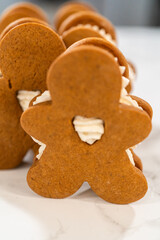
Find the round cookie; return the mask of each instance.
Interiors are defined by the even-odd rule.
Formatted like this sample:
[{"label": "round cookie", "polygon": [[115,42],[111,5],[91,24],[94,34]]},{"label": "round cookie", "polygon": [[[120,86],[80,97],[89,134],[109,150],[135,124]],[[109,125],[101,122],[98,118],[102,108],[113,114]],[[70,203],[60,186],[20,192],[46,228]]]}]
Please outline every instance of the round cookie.
[{"label": "round cookie", "polygon": [[0,169],[6,169],[15,167],[19,165],[28,150],[35,145],[31,138],[23,130],[20,125],[20,117],[23,112],[17,97],[18,92],[22,90],[25,91],[35,91],[39,90],[42,92],[47,88],[46,83],[46,74],[51,64],[61,53],[65,51],[65,45],[59,36],[52,29],[36,20],[36,22],[32,19],[24,19],[15,22],[12,26],[3,36],[0,42],[0,66],[2,73],[0,84],[0,127],[1,130],[0,135],[1,140],[0,145]]},{"label": "round cookie", "polygon": [[[32,190],[42,196],[54,198],[63,198],[71,195],[78,190],[85,180],[88,182],[94,192],[103,199],[112,203],[125,204],[135,201],[143,197],[147,190],[147,183],[142,171],[133,165],[126,154],[126,150],[137,144],[147,137],[151,129],[151,120],[148,114],[141,109],[123,104],[119,104],[122,83],[122,79],[118,64],[115,59],[112,53],[102,48],[92,45],[83,45],[76,47],[72,47],[56,59],[49,69],[47,77],[47,84],[51,95],[52,101],[42,102],[29,108],[22,114],[21,121],[22,126],[29,135],[46,145],[46,147],[40,159],[34,162],[28,173],[27,179],[28,183]],[[103,120],[104,124],[104,133],[101,139],[90,145],[81,140],[74,128],[73,124],[73,120],[77,115],[84,116],[89,118],[96,117]]]},{"label": "round cookie", "polygon": [[89,4],[78,2],[68,2],[70,3],[66,3],[61,6],[57,12],[54,19],[54,25],[57,31],[59,30],[60,26],[64,20],[70,16],[71,15],[78,12],[83,11],[94,11],[93,6],[92,8]]},{"label": "round cookie", "polygon": [[92,26],[98,26],[100,30],[101,29],[105,29],[103,30],[108,34],[110,34],[114,42],[115,40],[116,42],[116,35],[114,27],[111,22],[104,17],[97,13],[88,11],[84,11],[86,12],[81,12],[73,14],[66,19],[61,25],[58,32],[59,32],[60,36],[61,35],[66,31],[73,27],[74,27],[80,24],[89,24]]},{"label": "round cookie", "polygon": [[43,21],[47,22],[47,19],[45,13],[37,6],[33,4],[29,3],[17,3],[7,8],[2,14],[0,18],[0,33],[12,22],[18,19],[26,17],[31,17],[39,19]]}]

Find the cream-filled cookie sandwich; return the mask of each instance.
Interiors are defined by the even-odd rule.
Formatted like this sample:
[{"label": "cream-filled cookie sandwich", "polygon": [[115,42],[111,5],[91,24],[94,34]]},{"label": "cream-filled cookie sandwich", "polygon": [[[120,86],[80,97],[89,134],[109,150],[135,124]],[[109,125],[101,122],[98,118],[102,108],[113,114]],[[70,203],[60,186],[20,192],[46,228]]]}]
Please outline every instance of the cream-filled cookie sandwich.
[{"label": "cream-filled cookie sandwich", "polygon": [[91,43],[93,44],[78,44],[69,48],[55,60],[48,71],[47,80],[48,92],[34,100],[32,104],[22,115],[21,120],[21,124],[24,130],[37,141],[40,142],[41,148],[39,153],[28,173],[27,180],[30,187],[36,193],[45,197],[58,198],[63,198],[71,195],[78,190],[85,180],[88,182],[94,192],[99,196],[105,200],[113,203],[126,204],[137,200],[143,197],[147,190],[147,183],[140,166],[136,163],[137,159],[131,148],[145,139],[151,131],[151,118],[150,111],[151,107],[145,103],[142,99],[131,97],[137,102],[138,106],[133,105],[120,102],[124,86],[122,76],[127,78],[128,64],[118,51],[105,45],[100,45]]},{"label": "cream-filled cookie sandwich", "polygon": [[[131,155],[129,149],[134,145],[140,142],[148,135],[151,126],[150,123],[151,119],[147,111],[143,109],[125,104],[119,102],[121,96],[122,78],[121,72],[117,62],[111,52],[97,46],[91,45],[83,45],[70,48],[53,63],[49,71],[47,81],[51,98],[43,96],[44,101],[38,97],[37,103],[32,106],[23,113],[21,120],[23,128],[34,138],[40,142],[42,146],[41,151],[29,172],[27,177],[29,186],[37,193],[47,197],[60,198],[68,196],[74,192],[79,188],[83,181],[88,181],[91,187],[99,196],[108,201],[116,203],[128,203],[136,200],[142,197],[145,193],[147,189],[146,181],[141,171],[133,164],[134,155]],[[87,143],[93,138],[83,139],[85,134],[93,133],[92,125],[97,133],[102,135],[96,136],[98,139],[91,144]],[[126,190],[118,193],[118,197],[114,198],[117,191],[113,192],[110,190],[119,187]],[[120,181],[121,176],[125,173],[125,181]],[[112,187],[108,185],[106,187],[105,182],[111,183]],[[100,185],[93,180],[96,178]],[[83,125],[85,121],[88,125]],[[104,185],[105,191],[102,188]]]}]

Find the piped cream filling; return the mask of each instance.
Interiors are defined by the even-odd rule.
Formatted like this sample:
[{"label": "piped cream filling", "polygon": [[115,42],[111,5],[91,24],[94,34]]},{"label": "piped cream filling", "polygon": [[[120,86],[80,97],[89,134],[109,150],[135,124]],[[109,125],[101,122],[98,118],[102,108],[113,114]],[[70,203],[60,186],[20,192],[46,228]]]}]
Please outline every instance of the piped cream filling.
[{"label": "piped cream filling", "polygon": [[143,110],[138,104],[136,100],[132,99],[128,94],[126,88],[126,87],[128,84],[129,80],[123,76],[122,77],[122,86],[120,99],[120,103],[136,107],[142,110]]},{"label": "piped cream filling", "polygon": [[38,97],[36,99],[33,103],[33,105],[35,105],[39,103],[50,101],[51,101],[51,97],[49,91],[47,90],[45,91]]},{"label": "piped cream filling", "polygon": [[133,155],[130,149],[127,149],[126,152],[131,163],[135,166],[135,164],[134,160]]},{"label": "piped cream filling", "polygon": [[[120,104],[121,103],[132,106],[136,107],[142,110],[142,109],[135,100],[132,99],[128,94],[126,88],[129,83],[130,80],[127,78],[123,76],[124,73],[126,68],[124,67],[126,66],[119,66],[120,71],[122,75],[122,85],[120,100]],[[116,62],[118,62],[118,58],[116,57],[114,58]]]},{"label": "piped cream filling", "polygon": [[35,142],[40,146],[38,150],[38,154],[36,156],[37,159],[39,160],[41,157],[46,147],[46,144],[43,143],[31,136],[34,142]]},{"label": "piped cream filling", "polygon": [[100,27],[96,25],[86,24],[79,24],[76,26],[74,26],[70,28],[78,27],[82,27],[82,26],[86,28],[92,29],[96,31],[98,33],[105,39],[110,42],[114,45],[116,45],[116,43],[112,38],[111,34],[107,33],[106,33],[105,29],[101,28]]},{"label": "piped cream filling", "polygon": [[76,116],[73,121],[73,123],[75,130],[78,134],[80,138],[82,141],[87,143],[91,145],[96,141],[100,139],[104,133],[104,127],[103,120],[95,118],[87,118],[80,116]]},{"label": "piped cream filling", "polygon": [[29,106],[30,101],[36,96],[40,94],[40,91],[31,91],[23,90],[19,90],[17,96],[17,98],[21,107],[24,112]]}]

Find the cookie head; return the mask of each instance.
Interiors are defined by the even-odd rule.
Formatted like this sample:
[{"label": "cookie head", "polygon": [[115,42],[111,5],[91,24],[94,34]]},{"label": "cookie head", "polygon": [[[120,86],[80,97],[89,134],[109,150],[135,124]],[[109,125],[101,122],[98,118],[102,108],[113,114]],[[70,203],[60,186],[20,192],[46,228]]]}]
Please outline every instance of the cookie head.
[{"label": "cookie head", "polygon": [[125,88],[129,94],[130,90],[131,91],[133,84],[135,76],[135,70],[130,62],[128,62],[120,50],[114,45],[109,41],[99,37],[88,37],[86,38],[81,40],[77,42],[76,42],[69,47],[69,49],[83,45],[91,45],[98,46],[101,48],[108,50],[112,54],[119,65],[120,70],[124,81],[127,81]]},{"label": "cookie head", "polygon": [[[141,170],[135,167],[130,161],[126,150],[143,140],[149,133],[151,129],[151,121],[147,112],[142,109],[120,103],[120,99],[122,84],[122,78],[119,66],[110,52],[97,46],[82,45],[68,50],[63,54],[52,64],[48,73],[47,82],[51,97],[50,101],[38,103],[34,105],[24,112],[21,118],[21,123],[26,132],[43,144],[44,150],[39,160],[35,161],[28,174],[28,183],[32,190],[41,195],[46,197],[61,198],[69,196],[79,189],[84,181],[88,182],[93,190],[102,198],[110,202],[125,204],[142,198],[147,190],[147,182]],[[86,127],[88,132],[92,135],[92,140],[100,133],[100,138],[92,142],[86,142],[83,138]]]},{"label": "cookie head", "polygon": [[46,89],[46,74],[49,67],[54,60],[58,56],[65,50],[65,46],[59,36],[49,27],[39,22],[35,22],[31,18],[29,22],[27,18],[25,21],[19,19],[20,23],[16,23],[16,26],[10,29],[3,37],[0,43],[0,66],[2,74],[6,81],[10,81],[10,83],[14,89],[19,90],[35,90],[39,89],[43,91]]},{"label": "cookie head", "polygon": [[70,49],[81,46],[96,46],[107,51],[111,53],[117,63],[118,63],[120,71],[122,76],[122,80],[124,84],[127,82],[127,84],[125,87],[126,89],[130,88],[131,83],[130,82],[129,70],[128,63],[126,59],[120,50],[110,42],[103,39],[98,38],[92,38],[94,37],[83,39],[75,43],[68,48]]}]

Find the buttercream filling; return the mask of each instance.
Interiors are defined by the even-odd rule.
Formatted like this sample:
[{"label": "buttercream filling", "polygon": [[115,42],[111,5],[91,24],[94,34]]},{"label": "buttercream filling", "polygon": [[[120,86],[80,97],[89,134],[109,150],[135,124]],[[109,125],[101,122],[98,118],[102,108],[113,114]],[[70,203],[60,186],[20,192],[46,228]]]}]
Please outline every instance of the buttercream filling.
[{"label": "buttercream filling", "polygon": [[46,102],[51,100],[51,98],[50,94],[48,90],[45,91],[38,97],[36,99],[33,103],[33,105],[35,105],[39,103]]},{"label": "buttercream filling", "polygon": [[101,28],[100,27],[96,25],[86,24],[79,24],[76,26],[74,26],[69,29],[76,27],[82,27],[82,26],[86,28],[92,29],[98,33],[105,39],[112,43],[114,45],[116,45],[115,39],[114,41],[111,35],[112,34],[106,33],[105,29]]},{"label": "buttercream filling", "polygon": [[126,152],[129,159],[131,163],[135,166],[135,164],[134,160],[133,155],[130,149],[127,149]]},{"label": "buttercream filling", "polygon": [[[130,81],[129,79],[123,76],[124,73],[126,68],[125,66],[119,66],[120,71],[122,75],[122,87],[121,91],[120,102],[121,103],[132,106],[136,107],[142,110],[143,110],[138,104],[135,99],[134,101],[128,94],[126,88]],[[116,57],[114,58],[116,62],[118,62],[118,58]],[[131,68],[129,65],[128,66]],[[130,72],[128,73],[130,74]],[[130,77],[130,75],[128,76]]]},{"label": "buttercream filling", "polygon": [[37,159],[39,160],[41,157],[46,147],[46,144],[43,143],[31,136],[34,142],[35,142],[40,146],[38,150],[38,154],[36,156]]},{"label": "buttercream filling", "polygon": [[40,91],[31,91],[23,90],[19,90],[17,94],[17,98],[21,107],[24,112],[29,106],[30,101],[36,96],[40,94]]},{"label": "buttercream filling", "polygon": [[100,139],[101,139],[102,136],[104,132],[104,125],[103,120],[95,118],[88,118],[80,116],[76,116],[73,121],[73,123],[75,130],[78,134],[81,140],[91,145],[92,144],[96,141]]}]

